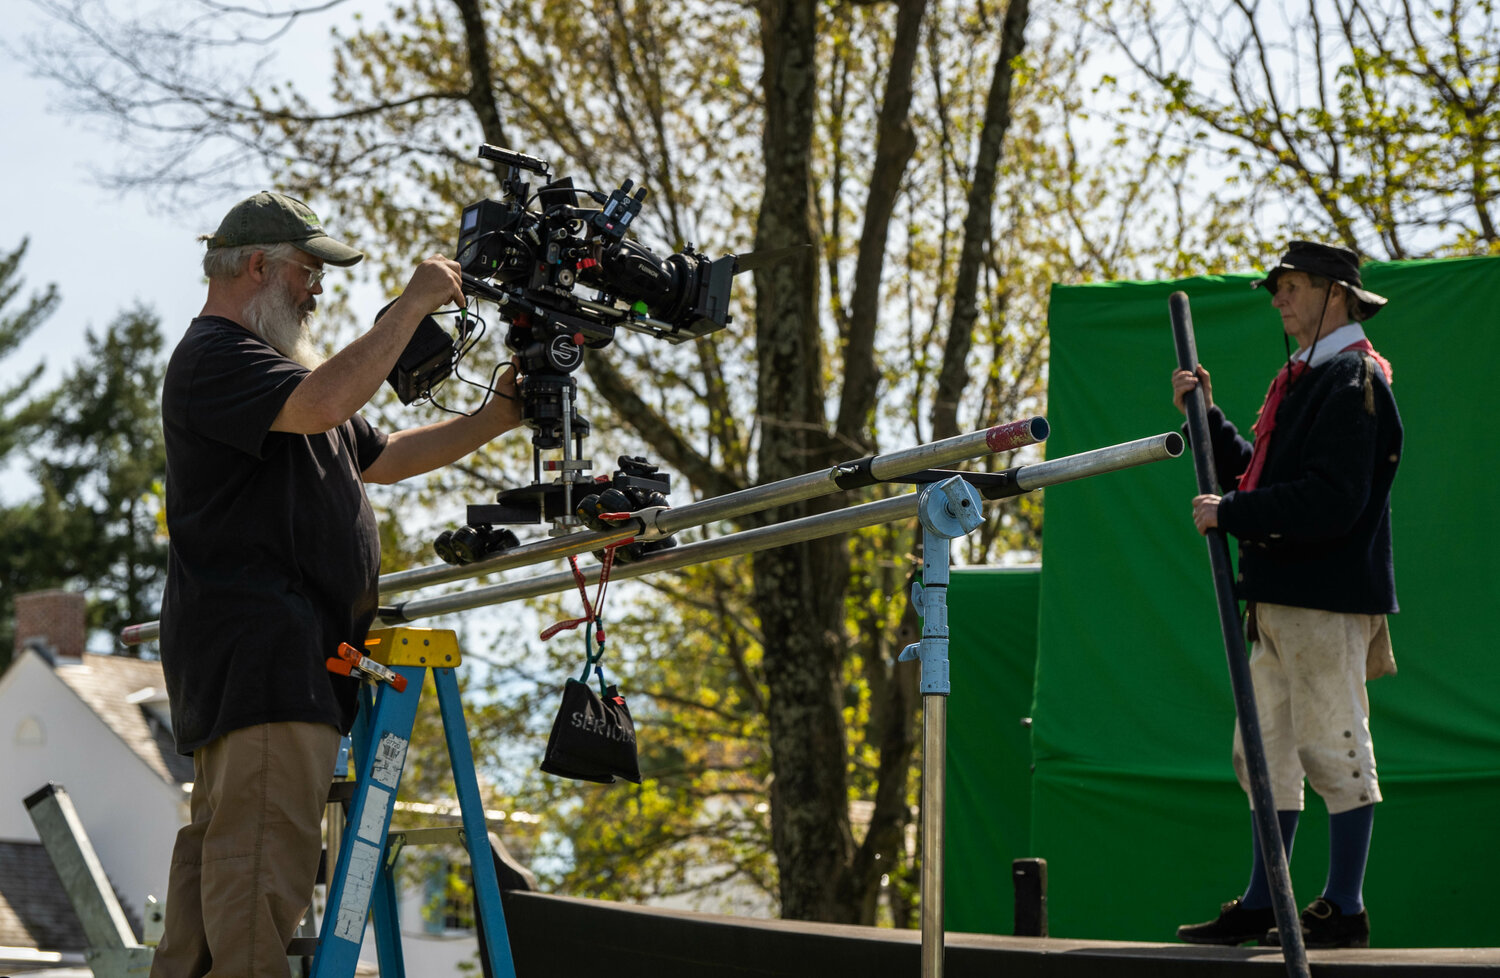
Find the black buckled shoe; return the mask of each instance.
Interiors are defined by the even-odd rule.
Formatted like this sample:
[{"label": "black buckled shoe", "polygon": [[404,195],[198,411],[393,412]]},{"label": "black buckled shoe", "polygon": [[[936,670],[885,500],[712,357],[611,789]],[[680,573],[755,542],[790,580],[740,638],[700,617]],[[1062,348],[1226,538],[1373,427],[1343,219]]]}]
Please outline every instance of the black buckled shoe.
[{"label": "black buckled shoe", "polygon": [[1240,899],[1236,898],[1222,905],[1220,914],[1216,919],[1198,924],[1180,926],[1177,930],[1177,940],[1192,944],[1234,946],[1264,939],[1267,933],[1275,924],[1273,908],[1249,909],[1242,907]]},{"label": "black buckled shoe", "polygon": [[[1312,949],[1351,948],[1369,948],[1369,919],[1367,910],[1362,910],[1356,914],[1344,914],[1335,902],[1319,897],[1303,911],[1300,918],[1305,948]],[[1265,943],[1269,946],[1280,946],[1279,931],[1274,926],[1267,932]]]}]

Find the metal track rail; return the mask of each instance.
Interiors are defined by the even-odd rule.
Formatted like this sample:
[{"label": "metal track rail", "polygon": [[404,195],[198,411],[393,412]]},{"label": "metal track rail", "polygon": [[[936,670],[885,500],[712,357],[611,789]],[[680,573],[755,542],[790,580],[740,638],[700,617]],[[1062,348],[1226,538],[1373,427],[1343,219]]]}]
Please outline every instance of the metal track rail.
[{"label": "metal track rail", "polygon": [[[944,465],[1045,441],[1050,429],[1044,417],[1032,417],[970,432],[935,442],[906,448],[666,510],[655,513],[648,529],[640,520],[610,531],[574,533],[526,543],[481,561],[463,565],[439,564],[381,575],[379,582],[381,596],[465,579],[593,551],[638,538],[666,536],[687,529],[899,476],[930,466]],[[133,645],[159,638],[159,620],[125,627],[120,634],[122,644]]]},{"label": "metal track rail", "polygon": [[[612,580],[622,580],[699,563],[748,554],[916,515],[918,493],[914,492],[821,514],[775,524],[659,552],[634,563],[613,566]],[[1179,456],[1185,444],[1180,434],[1171,432],[1054,460],[1010,469],[1013,485],[995,498],[1018,495],[1043,487]],[[428,598],[414,598],[381,611],[383,620],[393,624],[563,591],[576,586],[571,570]],[[587,582],[597,582],[599,566],[583,569]]]}]

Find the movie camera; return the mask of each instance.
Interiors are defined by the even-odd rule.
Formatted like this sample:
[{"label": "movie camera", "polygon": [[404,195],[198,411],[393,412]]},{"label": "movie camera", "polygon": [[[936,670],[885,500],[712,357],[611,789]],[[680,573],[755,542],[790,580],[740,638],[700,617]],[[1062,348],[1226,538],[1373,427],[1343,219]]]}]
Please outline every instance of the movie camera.
[{"label": "movie camera", "polygon": [[[482,145],[478,157],[504,165],[501,200],[484,199],[463,208],[456,254],[467,295],[494,302],[508,327],[504,342],[519,364],[521,416],[532,433],[533,483],[500,492],[494,504],[468,506],[468,524],[439,536],[434,548],[447,563],[467,563],[516,545],[516,536],[499,525],[550,521],[553,535],[570,532],[580,525],[600,526],[597,515],[619,510],[594,508],[585,521],[577,505],[593,496],[664,506],[670,478],[642,459],[622,457],[613,477],[588,478],[592,462],[582,455],[590,422],[578,413],[576,370],[584,363],[585,350],[606,348],[622,328],[678,344],[724,328],[732,320],[727,311],[733,275],[752,266],[733,254],[711,260],[691,247],[661,258],[629,235],[648,193],[627,179],[610,193],[575,187],[570,176],[549,181],[532,196],[527,175],[550,176],[549,162],[507,149]],[[427,317],[388,378],[403,403],[430,396],[473,345],[468,318],[462,318],[456,339]],[[594,290],[591,299],[574,294],[579,287]],[[552,482],[543,482],[543,472],[557,474]]]}]

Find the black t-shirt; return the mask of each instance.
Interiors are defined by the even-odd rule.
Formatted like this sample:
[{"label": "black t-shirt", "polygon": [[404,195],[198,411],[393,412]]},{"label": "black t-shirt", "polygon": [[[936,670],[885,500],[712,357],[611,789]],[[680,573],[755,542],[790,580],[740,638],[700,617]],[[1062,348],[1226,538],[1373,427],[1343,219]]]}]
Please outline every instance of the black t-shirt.
[{"label": "black t-shirt", "polygon": [[356,682],[327,672],[325,663],[342,641],[361,647],[378,603],[379,539],[360,473],[383,451],[387,437],[358,416],[323,434],[305,435],[269,431],[287,397],[309,372],[241,326],[219,317],[195,319],[169,360],[162,398],[167,465],[166,506],[171,551],[162,606],[160,646],[178,750],[186,754],[235,729],[266,722],[299,721],[329,723],[347,733],[356,711]]}]

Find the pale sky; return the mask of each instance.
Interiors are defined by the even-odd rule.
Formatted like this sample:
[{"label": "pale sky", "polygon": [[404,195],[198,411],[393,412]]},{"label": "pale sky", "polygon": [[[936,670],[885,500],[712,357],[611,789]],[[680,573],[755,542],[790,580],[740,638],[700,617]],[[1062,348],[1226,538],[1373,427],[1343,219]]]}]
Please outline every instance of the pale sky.
[{"label": "pale sky", "polygon": [[[199,234],[212,231],[232,204],[269,184],[246,184],[239,192],[195,210],[169,213],[140,193],[123,195],[102,188],[95,176],[103,163],[129,149],[116,145],[100,120],[70,117],[59,106],[61,91],[56,83],[31,76],[26,66],[6,53],[48,27],[44,16],[29,2],[5,0],[0,34],[0,144],[0,187],[5,187],[6,205],[0,209],[0,249],[11,252],[25,237],[31,240],[19,272],[26,286],[5,311],[14,312],[30,295],[55,282],[62,298],[58,309],[16,353],[0,361],[0,382],[8,382],[43,360],[48,368],[43,384],[50,387],[86,349],[86,329],[100,336],[120,313],[140,302],[157,312],[168,352],[204,303]],[[327,30],[335,18],[346,24],[352,15],[345,11],[308,22],[280,43],[272,73],[285,74],[284,64],[295,64],[298,84],[314,95],[319,81],[327,77]],[[0,502],[14,502],[27,486],[13,468],[0,471]],[[359,6],[378,9],[380,4],[360,1]]]},{"label": "pale sky", "polygon": [[[143,199],[118,196],[101,188],[90,173],[99,163],[120,152],[96,122],[69,117],[57,109],[59,90],[54,84],[30,76],[24,66],[7,56],[0,59],[0,132],[4,133],[0,162],[0,184],[7,188],[7,206],[0,211],[0,246],[9,252],[28,236],[31,242],[20,272],[27,282],[26,295],[56,282],[62,298],[60,308],[17,354],[0,363],[0,370],[7,378],[45,358],[53,374],[83,351],[86,327],[101,333],[118,313],[140,299],[162,315],[164,332],[174,340],[203,301],[194,264],[202,257],[194,236],[218,222],[214,216],[155,214]],[[32,7],[12,1],[2,32],[7,46],[33,32],[39,19]]]}]

